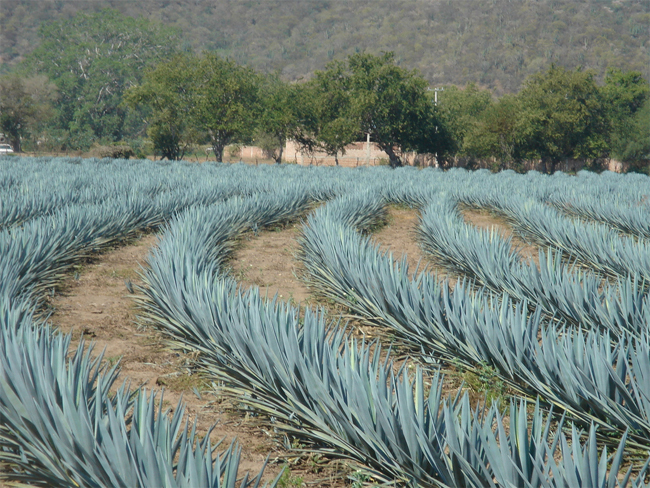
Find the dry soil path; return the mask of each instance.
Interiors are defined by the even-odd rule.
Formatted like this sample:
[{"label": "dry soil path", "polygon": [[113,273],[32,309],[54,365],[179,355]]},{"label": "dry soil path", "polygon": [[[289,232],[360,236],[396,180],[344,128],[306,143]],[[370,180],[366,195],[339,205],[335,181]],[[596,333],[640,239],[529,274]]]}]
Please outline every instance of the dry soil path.
[{"label": "dry soil path", "polygon": [[468,224],[471,224],[483,229],[487,229],[494,228],[503,238],[512,238],[512,247],[521,255],[524,260],[532,261],[539,267],[538,247],[530,244],[526,242],[513,232],[512,228],[503,218],[496,216],[485,210],[477,210],[462,208],[461,213]]}]

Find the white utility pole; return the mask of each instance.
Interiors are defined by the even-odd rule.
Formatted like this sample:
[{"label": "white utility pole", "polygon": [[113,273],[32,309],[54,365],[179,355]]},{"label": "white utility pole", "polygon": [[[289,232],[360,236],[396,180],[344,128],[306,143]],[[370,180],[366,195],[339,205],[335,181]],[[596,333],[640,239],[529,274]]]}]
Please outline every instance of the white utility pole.
[{"label": "white utility pole", "polygon": [[[437,106],[438,102],[438,92],[440,91],[444,91],[444,87],[440,87],[442,88],[434,88],[434,106],[438,107]],[[435,156],[435,162],[437,168],[439,166],[438,161],[438,154],[436,151]],[[436,126],[435,129],[436,133],[438,133],[438,126]]]},{"label": "white utility pole", "polygon": [[370,134],[368,131],[367,136],[366,153],[366,165],[369,166],[370,164],[370,156],[371,152],[370,147]]},{"label": "white utility pole", "polygon": [[440,87],[442,88],[434,88],[434,105],[437,106],[438,100],[438,92],[441,91],[441,92],[444,91],[444,87]]}]

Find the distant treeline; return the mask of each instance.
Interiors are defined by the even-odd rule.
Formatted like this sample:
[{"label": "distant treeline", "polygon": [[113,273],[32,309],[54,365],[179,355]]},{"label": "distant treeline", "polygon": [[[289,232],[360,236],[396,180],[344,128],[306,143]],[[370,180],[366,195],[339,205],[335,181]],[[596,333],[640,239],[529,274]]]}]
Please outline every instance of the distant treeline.
[{"label": "distant treeline", "polygon": [[286,139],[293,139],[307,152],[320,149],[337,158],[349,143],[371,137],[389,156],[392,167],[402,165],[402,152],[413,151],[434,155],[444,168],[460,160],[489,160],[494,170],[506,168],[521,169],[523,160],[541,160],[550,173],[564,159],[582,159],[595,170],[597,162],[611,157],[631,163],[632,168],[647,170],[650,153],[650,87],[642,72],[609,67],[601,83],[593,71],[554,65],[527,77],[518,93],[500,96],[471,83],[462,88],[449,85],[433,90],[419,71],[401,68],[394,53],[373,54],[359,53],[329,63],[307,81],[289,82],[279,73],[265,74],[209,51],[199,55],[184,49],[180,33],[155,22],[125,16],[112,9],[95,14],[78,14],[70,20],[49,23],[40,28],[41,43],[13,72],[0,78],[0,130],[8,137],[16,150],[86,150],[94,144],[128,146],[141,156],[149,149],[168,159],[178,159],[198,144],[211,144],[219,161],[228,143],[254,143],[281,160]]}]

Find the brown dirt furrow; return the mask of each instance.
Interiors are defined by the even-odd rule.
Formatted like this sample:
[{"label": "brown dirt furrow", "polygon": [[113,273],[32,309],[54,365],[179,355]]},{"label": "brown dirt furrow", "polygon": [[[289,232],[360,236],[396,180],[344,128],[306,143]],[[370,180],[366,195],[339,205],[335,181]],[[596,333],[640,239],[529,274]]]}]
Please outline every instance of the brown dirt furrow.
[{"label": "brown dirt furrow", "polygon": [[258,234],[248,233],[243,236],[229,263],[232,275],[244,289],[253,286],[259,287],[261,293],[271,298],[277,294],[279,299],[295,304],[309,304],[315,299],[307,286],[298,277],[300,270],[300,262],[294,257],[300,248],[297,240],[300,230],[300,223],[291,223],[284,226],[279,226],[273,229],[260,231]]},{"label": "brown dirt furrow", "polygon": [[457,281],[457,277],[446,272],[444,268],[436,264],[435,259],[423,252],[418,244],[416,234],[419,212],[414,209],[407,209],[389,205],[387,224],[373,233],[373,238],[380,246],[382,252],[390,251],[396,261],[400,261],[405,257],[409,267],[409,273],[412,277],[417,267],[418,272],[426,270],[437,275],[442,279],[447,277],[452,288]]},{"label": "brown dirt furrow", "polygon": [[426,263],[423,253],[417,243],[415,233],[418,220],[418,211],[413,209],[406,209],[393,206],[389,206],[388,211],[387,224],[374,232],[372,237],[380,246],[380,250],[383,252],[389,251],[393,254],[393,258],[400,261],[405,257],[408,264],[410,273],[414,272],[419,262],[421,270]]},{"label": "brown dirt furrow", "polygon": [[494,215],[484,210],[475,210],[466,208],[462,208],[461,213],[468,224],[471,224],[483,229],[488,229],[493,228],[505,238],[512,238],[512,245],[514,250],[518,251],[524,260],[532,261],[539,267],[538,247],[527,243],[514,233],[511,227],[504,219]]}]

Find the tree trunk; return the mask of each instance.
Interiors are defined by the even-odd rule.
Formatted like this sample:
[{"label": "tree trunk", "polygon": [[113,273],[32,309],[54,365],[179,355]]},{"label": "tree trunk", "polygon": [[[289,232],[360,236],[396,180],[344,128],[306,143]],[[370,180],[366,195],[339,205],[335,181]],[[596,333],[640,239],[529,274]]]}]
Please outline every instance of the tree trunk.
[{"label": "tree trunk", "polygon": [[388,154],[390,166],[393,168],[400,167],[403,165],[401,158],[397,155],[392,147],[388,146],[385,146],[381,148]]},{"label": "tree trunk", "polygon": [[541,158],[542,166],[542,171],[546,174],[551,174],[550,170],[550,166],[551,160],[544,157]]},{"label": "tree trunk", "polygon": [[221,143],[222,142],[213,141],[212,146],[216,159],[217,162],[223,162],[223,153],[225,148],[225,144]]},{"label": "tree trunk", "polygon": [[5,134],[9,140],[10,145],[11,145],[13,150],[17,153],[21,152],[21,140],[20,135],[17,130],[13,131],[9,132],[9,131]]},{"label": "tree trunk", "polygon": [[281,145],[277,154],[277,156],[275,159],[276,164],[281,164],[282,160],[283,150],[283,145]]},{"label": "tree trunk", "polygon": [[334,153],[335,165],[338,166],[339,166],[338,153],[338,151]]},{"label": "tree trunk", "polygon": [[217,131],[210,130],[209,132],[211,140],[211,143],[217,162],[223,162],[223,153],[225,148],[232,137],[233,136],[226,131],[216,130]]}]

